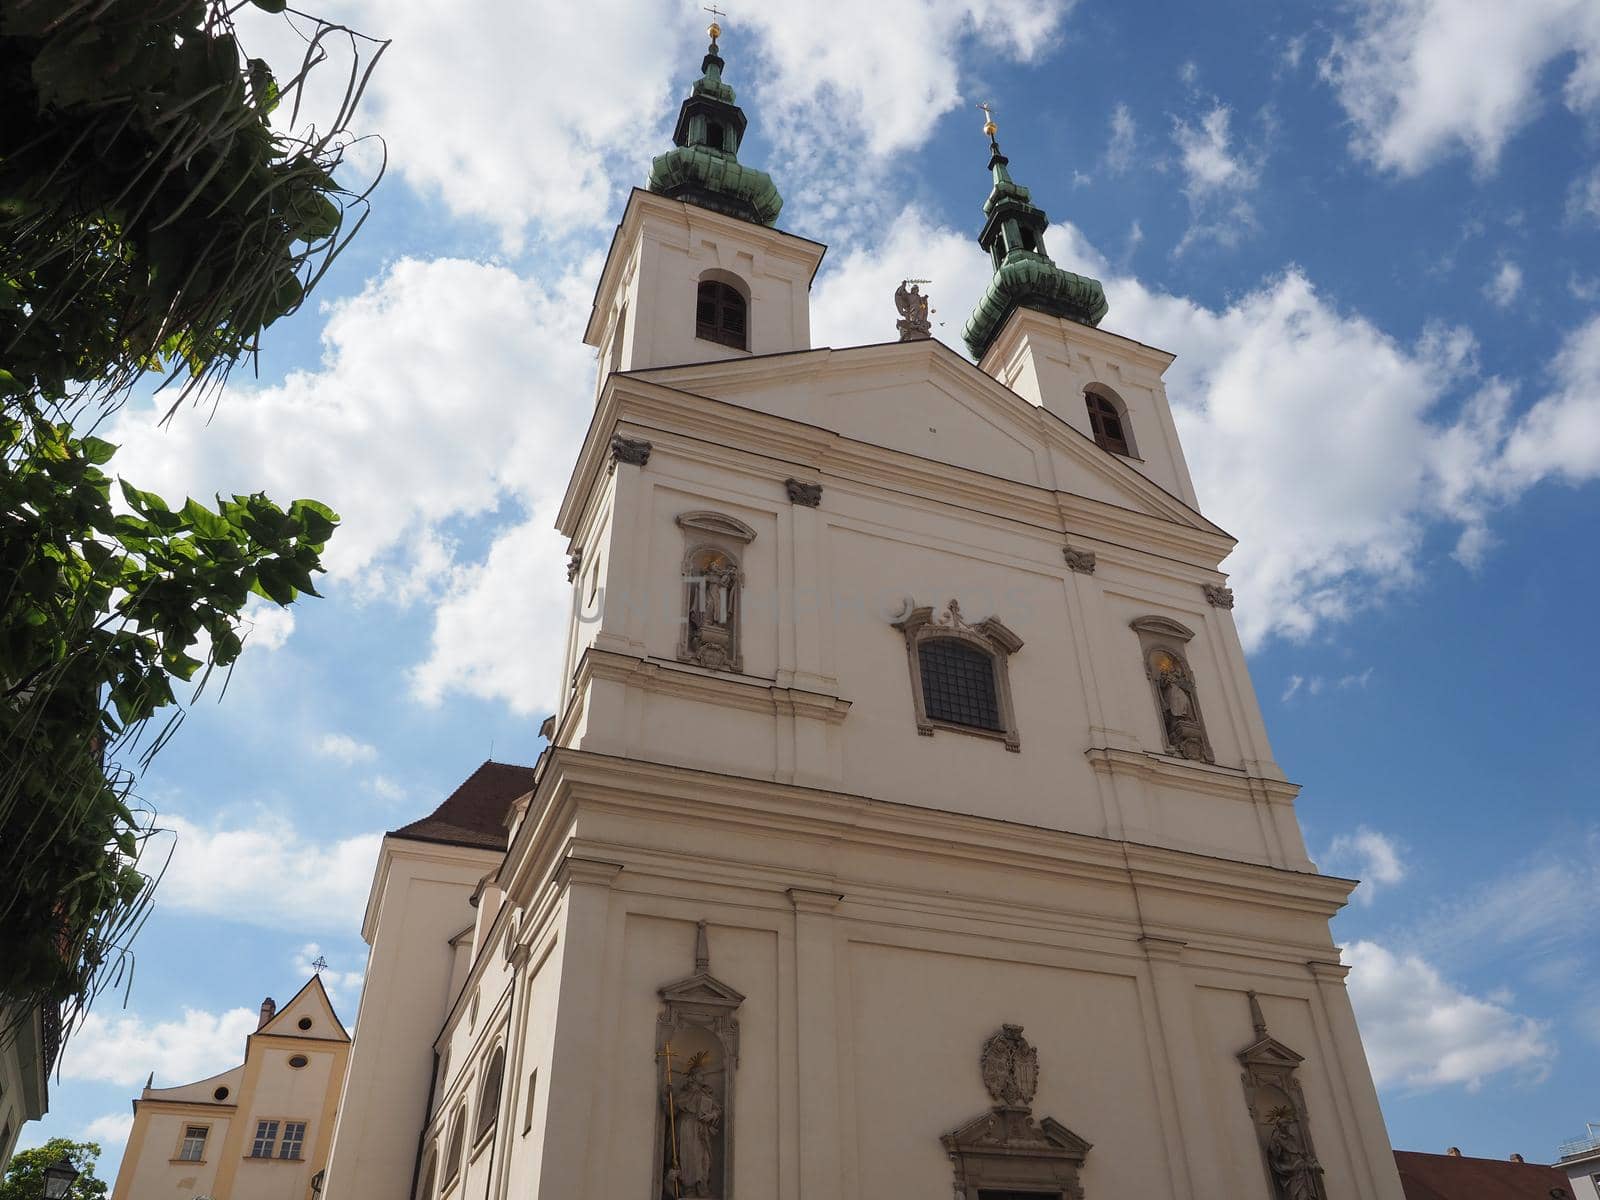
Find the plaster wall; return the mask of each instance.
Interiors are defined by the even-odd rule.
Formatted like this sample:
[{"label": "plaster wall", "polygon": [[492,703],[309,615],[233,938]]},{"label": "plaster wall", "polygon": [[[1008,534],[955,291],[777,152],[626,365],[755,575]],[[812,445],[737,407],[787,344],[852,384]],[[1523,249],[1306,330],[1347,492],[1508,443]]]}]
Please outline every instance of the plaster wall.
[{"label": "plaster wall", "polygon": [[500,859],[496,852],[385,838],[363,934],[371,948],[357,1023],[358,1045],[353,1049],[340,1106],[335,1152],[329,1165],[326,1194],[345,1200],[385,1200],[411,1192],[418,1137],[426,1120],[430,1081],[434,1071],[432,1046],[450,1006],[449,983],[455,956],[449,940],[474,919],[468,900],[482,875]]},{"label": "plaster wall", "polygon": [[[194,1106],[142,1100],[136,1110],[135,1125],[130,1133],[112,1195],[114,1200],[162,1196],[182,1200],[188,1196],[215,1195],[218,1172],[229,1133],[238,1119],[233,1106]],[[200,1124],[209,1128],[202,1162],[183,1161],[178,1158],[186,1126]]]},{"label": "plaster wall", "polygon": [[1600,1200],[1600,1154],[1589,1155],[1584,1161],[1557,1163],[1558,1168],[1566,1172],[1574,1200]]}]

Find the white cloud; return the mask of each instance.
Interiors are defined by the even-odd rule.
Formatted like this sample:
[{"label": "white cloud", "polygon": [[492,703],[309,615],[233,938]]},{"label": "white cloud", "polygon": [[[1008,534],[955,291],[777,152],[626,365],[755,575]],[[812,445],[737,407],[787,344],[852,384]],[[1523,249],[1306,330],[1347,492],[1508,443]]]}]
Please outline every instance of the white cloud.
[{"label": "white cloud", "polygon": [[409,791],[401,784],[387,775],[377,774],[365,780],[364,785],[368,790],[381,799],[391,803],[396,803],[408,797]]},{"label": "white cloud", "polygon": [[1572,223],[1589,222],[1600,223],[1600,164],[1585,175],[1573,181],[1568,190],[1566,209],[1567,220]]},{"label": "white cloud", "polygon": [[124,1086],[142,1085],[153,1070],[157,1087],[169,1087],[200,1080],[242,1063],[246,1037],[257,1028],[259,1011],[241,1007],[218,1013],[185,1007],[182,1019],[149,1023],[136,1013],[109,1015],[96,1008],[66,1040],[60,1067],[62,1079],[111,1083]]},{"label": "white cloud", "polygon": [[253,825],[205,828],[181,816],[163,816],[162,825],[176,834],[171,860],[157,891],[157,903],[167,910],[192,912],[279,929],[286,922],[308,929],[346,931],[360,924],[382,835],[374,833],[333,840],[275,813],[262,812]]},{"label": "white cloud", "polygon": [[240,614],[240,633],[248,647],[270,652],[279,649],[287,643],[295,628],[295,615],[293,609],[279,606],[256,597],[252,597]]},{"label": "white cloud", "polygon": [[1483,288],[1484,297],[1501,310],[1510,308],[1515,302],[1521,292],[1524,280],[1522,269],[1514,262],[1508,259],[1502,259],[1493,277]]},{"label": "white cloud", "polygon": [[329,733],[323,735],[317,742],[315,748],[318,754],[346,765],[373,761],[377,756],[376,747],[343,733]]},{"label": "white cloud", "polygon": [[1299,691],[1306,681],[1301,675],[1295,674],[1290,676],[1280,697],[1280,702],[1289,702]]},{"label": "white cloud", "polygon": [[1352,834],[1341,834],[1335,837],[1323,859],[1322,867],[1332,874],[1347,874],[1361,881],[1353,896],[1362,904],[1370,904],[1376,890],[1398,884],[1405,878],[1406,870],[1398,843],[1389,836],[1362,825]]},{"label": "white cloud", "polygon": [[1354,126],[1352,150],[1381,168],[1414,175],[1457,149],[1469,152],[1480,171],[1493,168],[1505,143],[1539,111],[1539,77],[1552,64],[1574,55],[1563,89],[1564,102],[1576,111],[1591,111],[1600,99],[1600,10],[1589,0],[1521,0],[1517,3],[1485,3],[1481,0],[1360,0],[1353,30],[1335,37],[1321,68]]},{"label": "white cloud", "polygon": [[1398,955],[1380,944],[1360,940],[1345,948],[1346,960],[1352,967],[1347,986],[1361,1026],[1363,1042],[1376,1084],[1422,1090],[1460,1084],[1475,1092],[1488,1077],[1510,1071],[1522,1079],[1537,1080],[1548,1070],[1556,1051],[1544,1022],[1510,1011],[1511,998],[1501,995],[1485,998],[1473,996],[1451,984],[1432,966],[1417,955]]},{"label": "white cloud", "polygon": [[1137,134],[1137,123],[1127,105],[1120,102],[1114,108],[1110,122],[1110,138],[1105,154],[1106,165],[1114,173],[1124,173],[1132,164]]},{"label": "white cloud", "polygon": [[1229,106],[1217,102],[1193,120],[1174,117],[1172,135],[1179,152],[1179,162],[1184,178],[1184,191],[1191,209],[1191,224],[1174,252],[1179,253],[1204,240],[1212,240],[1223,246],[1234,246],[1255,224],[1254,211],[1246,196],[1259,182],[1259,159],[1234,144]]},{"label": "white cloud", "polygon": [[83,1138],[99,1144],[102,1148],[119,1146],[126,1142],[133,1122],[132,1112],[103,1115],[90,1121],[83,1129]]},{"label": "white cloud", "polygon": [[1496,483],[1502,493],[1514,493],[1550,477],[1573,485],[1600,478],[1600,316],[1595,316],[1566,337],[1552,367],[1555,388],[1533,405],[1519,420],[1508,436]]},{"label": "white cloud", "polygon": [[[301,947],[294,957],[293,968],[299,978],[307,978],[314,973],[318,974],[336,1010],[343,1009],[341,1019],[347,1028],[354,1017],[364,979],[364,968],[340,970],[337,962],[329,962],[321,946],[312,941]],[[320,969],[315,965],[320,958],[326,965]]]}]

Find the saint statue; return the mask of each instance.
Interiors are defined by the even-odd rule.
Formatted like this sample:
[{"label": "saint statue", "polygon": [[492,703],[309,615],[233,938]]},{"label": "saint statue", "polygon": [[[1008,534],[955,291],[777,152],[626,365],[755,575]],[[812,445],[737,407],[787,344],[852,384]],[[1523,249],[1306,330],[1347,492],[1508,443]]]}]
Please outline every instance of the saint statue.
[{"label": "saint statue", "polygon": [[713,1173],[713,1148],[720,1133],[722,1110],[714,1089],[705,1077],[707,1053],[702,1050],[691,1057],[676,1088],[668,1086],[664,1100],[671,1114],[674,1160],[667,1165],[666,1194],[678,1197],[713,1197],[717,1195]]},{"label": "saint statue", "polygon": [[1272,1129],[1267,1148],[1268,1165],[1280,1200],[1323,1200],[1324,1194],[1320,1185],[1321,1167],[1306,1145],[1295,1114],[1286,1108],[1279,1108],[1270,1115]]},{"label": "saint statue", "polygon": [[1157,670],[1156,681],[1167,738],[1171,747],[1184,758],[1205,761],[1208,757],[1203,730],[1196,709],[1188,676],[1178,661],[1165,653],[1158,653],[1153,664]]},{"label": "saint statue", "polygon": [[900,316],[897,326],[901,341],[925,339],[931,337],[931,324],[929,318],[929,299],[919,291],[918,282],[902,281],[895,293],[895,303]]},{"label": "saint statue", "polygon": [[698,568],[698,573],[688,577],[689,593],[687,619],[689,630],[687,643],[690,656],[701,665],[711,669],[727,669],[734,666],[734,631],[738,568],[720,555]]}]

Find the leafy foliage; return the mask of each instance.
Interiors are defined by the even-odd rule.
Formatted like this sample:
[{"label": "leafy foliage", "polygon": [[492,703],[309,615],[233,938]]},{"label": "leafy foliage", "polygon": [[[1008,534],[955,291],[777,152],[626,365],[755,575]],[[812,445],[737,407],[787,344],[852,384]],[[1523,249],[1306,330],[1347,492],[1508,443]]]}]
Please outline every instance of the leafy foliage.
[{"label": "leafy foliage", "polygon": [[[184,380],[178,398],[223,380],[231,366],[256,354],[261,329],[296,309],[365,216],[365,196],[345,192],[333,178],[351,140],[343,128],[383,47],[340,26],[292,14],[307,47],[298,72],[286,82],[240,48],[230,0],[10,0],[0,7],[0,1012],[66,1005],[68,1021],[127,966],[126,950],[151,898],[150,877],[140,862],[154,819],[131,795],[136,773],[177,729],[184,708],[174,688],[203,683],[241,653],[243,612],[252,595],[281,606],[310,594],[337,517],[322,504],[302,499],[283,509],[260,493],[174,506],[109,473],[115,448],[91,430],[149,371]],[[287,103],[293,126],[307,76],[341,37],[353,49],[349,82],[326,130],[285,131],[273,123]],[[253,0],[258,8],[283,14],[283,0]]]},{"label": "leafy foliage", "polygon": [[63,1138],[53,1138],[41,1146],[17,1152],[7,1167],[4,1179],[0,1181],[0,1200],[44,1200],[44,1170],[65,1155],[80,1172],[68,1195],[68,1200],[102,1200],[107,1191],[107,1184],[95,1176],[94,1171],[101,1148],[94,1142],[76,1142]]}]

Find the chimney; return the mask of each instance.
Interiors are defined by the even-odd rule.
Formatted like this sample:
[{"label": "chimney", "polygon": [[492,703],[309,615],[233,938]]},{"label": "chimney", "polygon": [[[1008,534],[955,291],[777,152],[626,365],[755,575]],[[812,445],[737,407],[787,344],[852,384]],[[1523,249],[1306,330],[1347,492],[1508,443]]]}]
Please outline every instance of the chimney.
[{"label": "chimney", "polygon": [[264,1027],[274,1016],[276,1009],[274,1000],[269,996],[264,999],[260,1007],[260,1015],[258,1025],[258,1030]]},{"label": "chimney", "polygon": [[1453,1157],[1461,1157],[1461,1151],[1458,1147],[1452,1146],[1447,1149],[1447,1155]]},{"label": "chimney", "polygon": [[1524,1157],[1519,1153],[1513,1152],[1509,1157],[1511,1162],[1518,1163],[1524,1163],[1525,1161]]}]

